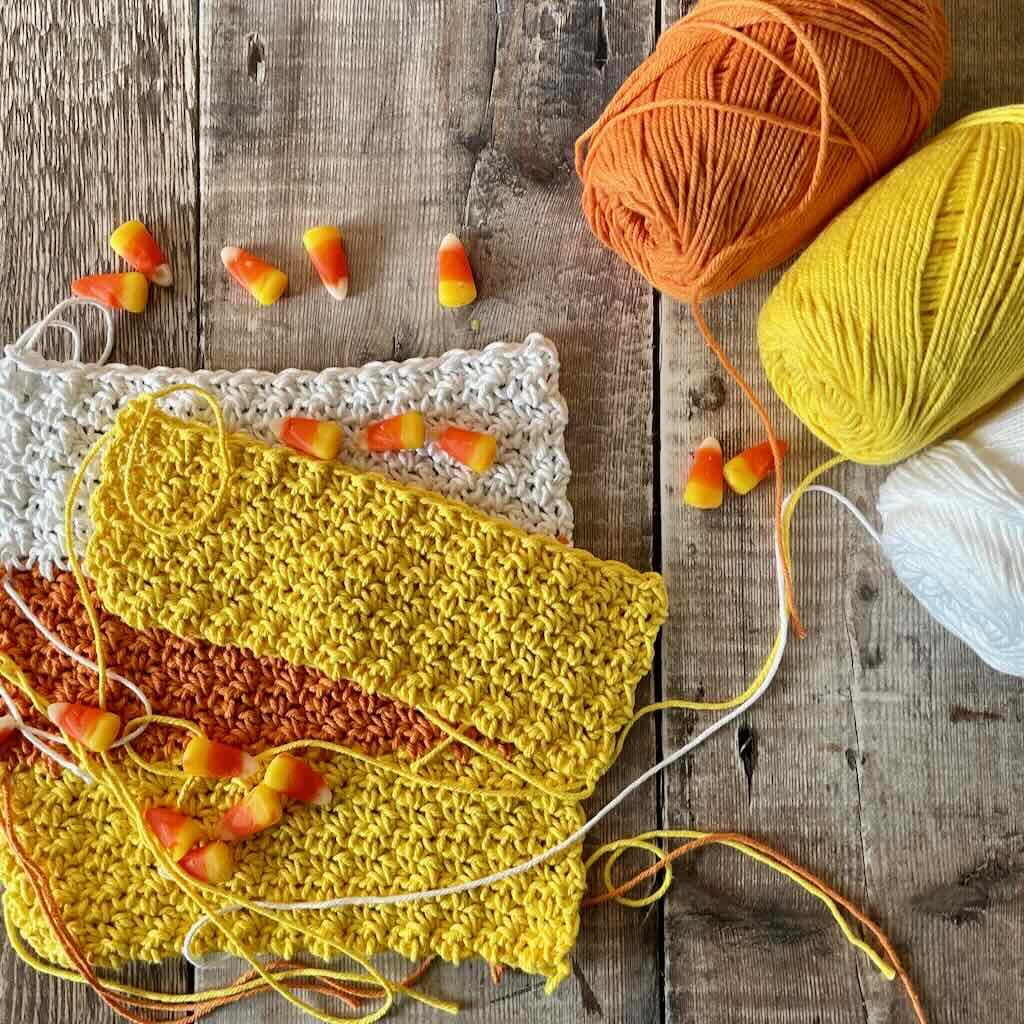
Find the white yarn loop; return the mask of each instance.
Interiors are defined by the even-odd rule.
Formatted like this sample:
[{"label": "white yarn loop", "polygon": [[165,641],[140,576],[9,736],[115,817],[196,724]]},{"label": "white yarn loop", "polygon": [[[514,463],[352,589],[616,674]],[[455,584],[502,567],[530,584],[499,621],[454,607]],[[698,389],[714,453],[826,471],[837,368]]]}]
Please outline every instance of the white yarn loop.
[{"label": "white yarn loop", "polygon": [[72,336],[72,352],[70,362],[80,364],[82,353],[82,341],[80,333],[76,326],[60,318],[60,314],[65,310],[77,307],[97,309],[102,315],[105,322],[105,345],[96,363],[101,366],[106,363],[112,353],[115,339],[113,318],[110,310],[95,300],[77,297],[62,300],[41,320],[28,327],[11,347],[14,354],[21,355],[35,351],[38,342],[48,329],[52,327],[66,330]]}]

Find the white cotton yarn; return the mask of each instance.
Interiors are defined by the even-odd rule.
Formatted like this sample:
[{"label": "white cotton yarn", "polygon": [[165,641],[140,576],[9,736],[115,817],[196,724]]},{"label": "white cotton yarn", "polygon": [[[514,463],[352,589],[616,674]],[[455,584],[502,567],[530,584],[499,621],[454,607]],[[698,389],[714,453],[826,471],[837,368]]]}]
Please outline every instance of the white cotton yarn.
[{"label": "white cotton yarn", "polygon": [[951,439],[917,454],[894,470],[880,490],[878,509],[883,519],[882,546],[900,579],[941,624],[967,643],[991,668],[1015,676],[1024,676],[1024,389],[1018,389],[980,420]]},{"label": "white cotton yarn", "polygon": [[[272,441],[272,421],[292,414],[336,420],[346,432],[342,457],[349,463],[445,494],[531,531],[571,539],[574,513],[566,497],[571,468],[563,445],[568,411],[558,388],[559,359],[552,342],[535,333],[518,344],[493,343],[480,351],[452,351],[438,357],[371,363],[358,368],[311,372],[292,369],[276,374],[259,371],[197,371],[104,364],[114,342],[109,321],[106,345],[98,363],[80,363],[81,343],[77,330],[57,317],[68,303],[96,305],[69,299],[5,350],[0,360],[0,567],[22,569],[37,566],[46,575],[67,567],[63,541],[63,510],[68,484],[94,441],[107,431],[123,404],[141,393],[188,381],[213,393],[221,404],[229,428]],[[478,475],[456,463],[431,444],[420,450],[376,455],[359,451],[355,441],[357,432],[368,423],[411,408],[422,411],[429,426],[451,423],[491,433],[498,441],[498,460],[487,473]],[[74,520],[77,551],[82,555],[91,529],[87,507],[101,467],[97,459],[84,480]],[[35,350],[40,335],[50,326],[71,333],[73,358],[69,361],[46,360]],[[188,419],[208,416],[201,398],[180,392],[161,403],[169,412]]]}]

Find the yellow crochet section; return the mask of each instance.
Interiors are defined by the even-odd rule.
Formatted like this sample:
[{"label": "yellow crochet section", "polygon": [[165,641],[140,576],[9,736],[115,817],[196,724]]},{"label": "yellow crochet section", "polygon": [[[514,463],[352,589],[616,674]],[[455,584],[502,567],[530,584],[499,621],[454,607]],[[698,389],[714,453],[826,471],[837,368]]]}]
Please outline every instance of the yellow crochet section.
[{"label": "yellow crochet section", "polygon": [[450,729],[473,726],[485,737],[513,745],[509,766],[544,790],[569,798],[585,797],[614,758],[616,735],[631,719],[635,687],[652,663],[654,638],[667,613],[663,580],[515,528],[425,491],[236,435],[226,438],[231,471],[226,480],[221,440],[212,428],[178,419],[134,403],[119,414],[105,450],[101,481],[89,506],[95,528],[86,561],[104,606],[136,628],[156,627],[285,659],[413,705]]},{"label": "yellow crochet section", "polygon": [[[223,889],[222,907],[232,905],[232,895],[277,902],[310,901],[349,895],[382,895],[445,886],[496,872],[524,860],[563,839],[582,823],[579,806],[535,796],[529,801],[455,793],[398,779],[389,773],[338,755],[318,763],[335,794],[330,808],[290,805],[279,826],[235,846],[236,872]],[[179,954],[183,936],[198,915],[175,882],[161,876],[154,858],[138,840],[127,815],[102,786],[86,786],[67,772],[55,777],[46,766],[3,768],[11,781],[17,834],[30,856],[45,869],[69,927],[95,966],[118,967],[132,960],[154,961]],[[249,948],[289,957],[304,949],[325,958],[338,955],[330,940],[366,956],[392,949],[413,960],[436,954],[455,963],[473,956],[545,976],[553,985],[569,974],[568,959],[579,927],[579,903],[586,885],[578,846],[523,875],[467,893],[406,904],[287,913],[284,917],[324,936],[319,942],[255,914],[239,912],[225,918]],[[139,804],[176,806],[211,827],[244,790],[237,784],[198,782],[182,793],[180,780],[161,778],[124,763],[120,772]],[[5,886],[4,911],[23,937],[44,959],[68,964],[6,843],[0,843],[0,872]],[[210,926],[196,938],[196,952],[222,948],[222,938]]]}]

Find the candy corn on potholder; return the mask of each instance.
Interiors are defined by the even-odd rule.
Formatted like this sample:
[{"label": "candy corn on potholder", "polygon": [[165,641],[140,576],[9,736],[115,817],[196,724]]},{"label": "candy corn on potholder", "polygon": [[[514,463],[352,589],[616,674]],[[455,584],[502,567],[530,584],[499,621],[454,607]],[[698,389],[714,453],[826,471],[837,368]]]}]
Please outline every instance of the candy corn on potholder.
[{"label": "candy corn on potholder", "polygon": [[[87,479],[94,522],[76,508],[78,542],[93,532],[89,556],[111,670],[142,682],[154,709],[255,754],[283,743],[321,740],[338,747],[301,750],[331,789],[330,806],[289,805],[277,826],[236,845],[234,870],[215,906],[247,899],[280,906],[447,887],[506,870],[562,841],[583,821],[579,804],[612,758],[615,735],[632,713],[633,687],[650,665],[654,636],[666,612],[662,582],[513,527],[431,493],[336,464],[318,463],[240,435],[230,436],[228,475],[214,429],[150,408],[136,401],[118,415],[102,463]],[[4,767],[17,834],[30,859],[45,866],[69,927],[93,964],[109,965],[176,954],[200,909],[163,875],[133,822],[131,807],[169,806],[208,824],[240,800],[248,784],[182,778],[176,768],[189,735],[173,725],[153,724],[132,744],[136,761],[110,754],[123,790],[83,782],[13,742]],[[475,955],[561,980],[576,933],[584,880],[578,845],[514,878],[437,899],[390,905],[230,913],[230,939],[215,925],[196,933],[193,948],[363,955],[391,949],[413,958],[436,953],[455,962]],[[488,485],[429,453],[444,492],[461,493],[451,481],[469,480],[465,499],[530,529],[567,538],[570,512],[564,498],[563,405],[557,394],[557,360],[549,344],[533,337],[525,343],[458,357],[508,360],[508,376],[482,375],[475,391],[443,377],[457,357],[418,362],[416,369],[435,376],[428,398],[499,438],[499,457]],[[27,610],[74,653],[92,656],[92,636],[74,579],[14,571],[0,611],[0,647],[43,699],[95,704],[96,676],[54,649],[22,613]],[[9,848],[0,857],[8,922],[41,954],[60,963],[68,960]],[[53,573],[63,556],[58,533],[30,530],[4,549],[8,564],[37,562]],[[332,415],[325,409],[288,403],[250,413],[223,403],[227,423],[266,438],[265,419],[288,411]],[[404,480],[431,482],[430,471],[406,452],[377,466]],[[111,681],[107,707],[126,718],[140,712],[135,698]],[[169,411],[195,417],[203,400],[178,393],[161,403]],[[150,530],[119,506],[167,517],[163,530]],[[374,396],[373,415],[398,410],[393,393]],[[202,550],[210,560],[200,569],[184,555]],[[528,424],[518,418],[533,381]],[[92,425],[78,444],[83,448],[104,428]],[[214,516],[207,517],[222,480],[227,482]],[[350,431],[363,417],[338,417]]]},{"label": "candy corn on potholder", "polygon": [[[563,445],[567,411],[558,390],[558,359],[552,344],[536,333],[520,344],[493,344],[479,352],[450,352],[443,356],[317,372],[290,370],[275,374],[258,371],[197,371],[47,360],[36,351],[41,334],[28,332],[22,340],[6,348],[0,362],[0,566],[15,568],[38,566],[48,575],[67,564],[63,544],[63,502],[70,481],[94,441],[109,428],[118,409],[135,396],[175,384],[191,382],[211,392],[222,406],[228,427],[271,441],[275,419],[295,415],[340,422],[345,435],[345,459],[351,464],[429,488],[540,533],[568,539],[572,531],[572,513],[566,495],[570,469]],[[487,474],[477,475],[453,462],[435,446],[383,456],[361,452],[352,440],[369,422],[412,409],[422,412],[429,425],[454,424],[489,432],[501,447],[501,459]],[[75,534],[81,554],[89,529],[87,503],[99,470],[98,464],[87,474],[75,514]],[[200,413],[204,403],[193,393],[182,392],[167,398],[165,409],[188,419]]]}]

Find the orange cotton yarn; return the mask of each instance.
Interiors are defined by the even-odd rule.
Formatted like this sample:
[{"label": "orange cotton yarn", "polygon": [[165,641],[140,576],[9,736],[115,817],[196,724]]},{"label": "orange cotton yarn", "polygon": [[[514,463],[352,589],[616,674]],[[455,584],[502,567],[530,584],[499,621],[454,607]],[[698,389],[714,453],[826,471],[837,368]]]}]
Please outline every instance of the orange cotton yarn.
[{"label": "orange cotton yarn", "polygon": [[[576,143],[576,168],[583,185],[583,209],[596,236],[665,293],[690,304],[702,336],[754,408],[765,429],[775,460],[775,535],[782,551],[782,450],[764,406],[713,335],[700,310],[700,303],[778,264],[811,239],[832,216],[908,151],[936,113],[949,58],[948,27],[936,0],[701,0],[693,10],[662,35],[654,53],[631,74],[596,123]],[[786,599],[796,632],[801,635],[788,558],[782,560]]]},{"label": "orange cotton yarn", "polygon": [[576,166],[583,185],[583,208],[596,236],[668,295],[696,304],[768,269],[794,253],[862,189],[900,159],[925,130],[937,108],[949,58],[948,27],[936,0],[700,0],[693,11],[663,34],[654,53],[625,82],[597,122],[577,141]]}]

